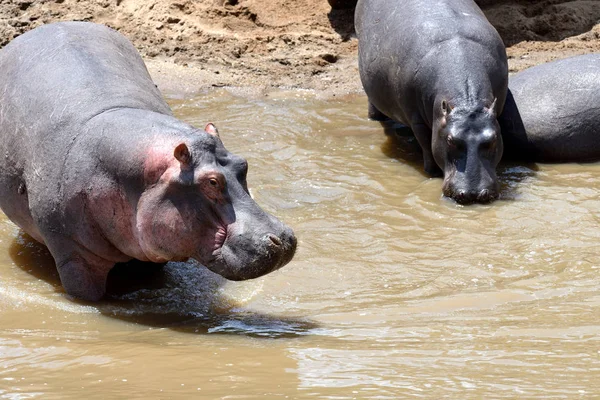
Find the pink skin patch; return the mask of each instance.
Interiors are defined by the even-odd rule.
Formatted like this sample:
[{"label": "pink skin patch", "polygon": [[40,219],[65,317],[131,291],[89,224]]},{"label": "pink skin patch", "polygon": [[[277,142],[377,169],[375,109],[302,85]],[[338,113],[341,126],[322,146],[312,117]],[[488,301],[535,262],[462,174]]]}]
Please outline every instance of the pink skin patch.
[{"label": "pink skin patch", "polygon": [[148,149],[144,157],[144,178],[146,185],[156,184],[168,168],[172,167],[179,172],[179,163],[174,156],[174,150],[179,143],[158,142],[153,144],[155,145]]},{"label": "pink skin patch", "polygon": [[200,169],[195,172],[194,182],[197,192],[189,191],[189,202],[174,202],[169,199],[172,181],[179,178],[182,168],[187,168],[191,158],[182,156],[187,150],[187,146],[177,143],[158,143],[147,151],[144,166],[144,177],[147,186],[139,201],[137,209],[137,231],[140,245],[148,259],[157,262],[193,257],[202,262],[206,262],[214,258],[214,253],[219,251],[227,238],[227,223],[220,218],[213,210],[228,203],[224,193],[226,186],[225,178],[220,172],[212,168]]},{"label": "pink skin patch", "polygon": [[140,246],[136,233],[135,213],[133,207],[127,200],[125,195],[118,186],[104,178],[98,176],[90,186],[96,189],[87,195],[88,206],[84,207],[85,213],[82,218],[88,218],[95,223],[83,224],[77,235],[77,240],[81,243],[86,243],[89,250],[93,253],[101,256],[106,259],[119,262],[126,261],[128,256],[147,261],[146,256]]}]

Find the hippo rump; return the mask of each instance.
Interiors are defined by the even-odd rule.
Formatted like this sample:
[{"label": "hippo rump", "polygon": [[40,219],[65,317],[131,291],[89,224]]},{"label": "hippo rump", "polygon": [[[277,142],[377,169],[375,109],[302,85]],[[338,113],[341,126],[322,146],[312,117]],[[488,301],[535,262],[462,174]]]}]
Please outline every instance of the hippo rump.
[{"label": "hippo rump", "polygon": [[433,176],[444,173],[443,193],[460,203],[489,202],[498,196],[498,184],[495,169],[502,155],[503,145],[497,118],[502,111],[506,95],[508,78],[507,56],[501,38],[472,0],[359,0],[355,12],[355,23],[359,41],[359,70],[361,80],[369,101],[369,117],[381,120],[388,117],[410,127],[422,148],[425,171]]},{"label": "hippo rump", "polygon": [[176,119],[151,79],[141,58],[129,41],[117,32],[102,25],[80,22],[65,22],[42,26],[18,37],[0,51],[0,187],[0,207],[9,218],[31,236],[48,247],[55,261],[62,284],[69,295],[86,300],[99,300],[105,293],[107,273],[117,263],[134,259],[156,263],[193,258],[227,279],[240,280],[255,278],[277,269],[289,262],[295,253],[296,240],[291,229],[259,208],[250,196],[246,184],[247,161],[226,151],[213,124],[198,129]]},{"label": "hippo rump", "polygon": [[589,54],[556,61],[529,68],[511,77],[509,81],[509,91],[504,110],[499,119],[505,144],[506,157],[520,160],[546,162],[580,162],[600,160],[600,54]]}]

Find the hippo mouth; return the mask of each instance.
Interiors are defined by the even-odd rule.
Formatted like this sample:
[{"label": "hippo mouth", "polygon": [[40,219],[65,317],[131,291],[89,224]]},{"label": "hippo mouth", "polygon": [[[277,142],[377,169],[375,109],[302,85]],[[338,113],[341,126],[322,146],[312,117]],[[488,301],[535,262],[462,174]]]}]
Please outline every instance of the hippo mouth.
[{"label": "hippo mouth", "polygon": [[487,204],[493,202],[499,198],[499,194],[487,189],[483,189],[478,192],[468,192],[460,190],[455,192],[451,191],[444,191],[444,196],[453,199],[457,203],[461,205],[480,204]]},{"label": "hippo mouth", "polygon": [[227,229],[224,225],[220,225],[216,233],[215,234],[214,242],[212,254],[214,256],[218,255],[214,253],[219,253],[224,244],[227,238]]},{"label": "hippo mouth", "polygon": [[220,275],[229,280],[239,281],[257,278],[274,271],[284,266],[292,259],[295,252],[297,242],[295,237],[284,235],[280,237],[273,234],[265,234],[255,240],[244,239],[243,235],[235,234],[231,229],[223,227],[219,229],[215,235],[215,243],[210,260],[204,264],[209,270]]},{"label": "hippo mouth", "polygon": [[490,188],[475,190],[468,190],[454,187],[449,180],[445,180],[442,190],[444,196],[452,199],[457,203],[461,205],[480,204],[485,204],[493,202],[499,198],[499,194],[498,190],[490,189]]}]

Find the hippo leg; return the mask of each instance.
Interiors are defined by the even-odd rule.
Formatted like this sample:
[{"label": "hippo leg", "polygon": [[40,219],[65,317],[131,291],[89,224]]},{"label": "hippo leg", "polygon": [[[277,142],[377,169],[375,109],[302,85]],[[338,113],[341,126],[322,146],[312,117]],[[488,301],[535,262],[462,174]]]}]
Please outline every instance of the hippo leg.
[{"label": "hippo leg", "polygon": [[385,121],[390,119],[389,117],[384,114],[378,109],[369,101],[368,104],[368,118],[372,120],[379,121]]},{"label": "hippo leg", "polygon": [[48,243],[48,247],[55,259],[57,268],[61,282],[67,294],[76,298],[88,301],[96,301],[100,299],[105,295],[107,278],[109,272],[114,266],[114,261],[105,260],[78,246],[76,243],[66,239],[63,243],[59,243],[53,238],[52,243]]},{"label": "hippo leg", "polygon": [[431,140],[432,130],[423,123],[416,123],[411,125],[411,128],[414,134],[422,149],[423,156],[424,162],[424,169],[426,173],[433,177],[439,177],[443,175],[442,171],[436,163],[433,157]]}]

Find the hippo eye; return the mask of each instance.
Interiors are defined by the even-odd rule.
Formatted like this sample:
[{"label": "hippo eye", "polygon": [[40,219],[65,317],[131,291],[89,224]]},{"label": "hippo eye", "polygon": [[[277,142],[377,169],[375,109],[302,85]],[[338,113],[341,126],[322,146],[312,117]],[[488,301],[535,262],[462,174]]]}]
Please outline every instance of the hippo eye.
[{"label": "hippo eye", "polygon": [[209,176],[204,175],[200,178],[199,185],[199,189],[206,197],[214,202],[219,202],[223,201],[223,192],[226,186],[226,182],[224,176],[218,172],[214,172]]},{"label": "hippo eye", "polygon": [[448,146],[449,149],[455,151],[464,151],[464,150],[466,146],[465,142],[463,140],[452,135],[448,135],[446,139]]},{"label": "hippo eye", "polygon": [[494,135],[487,140],[483,141],[480,145],[480,149],[485,150],[490,150],[494,148],[496,144],[497,140],[497,136],[495,135]]}]

